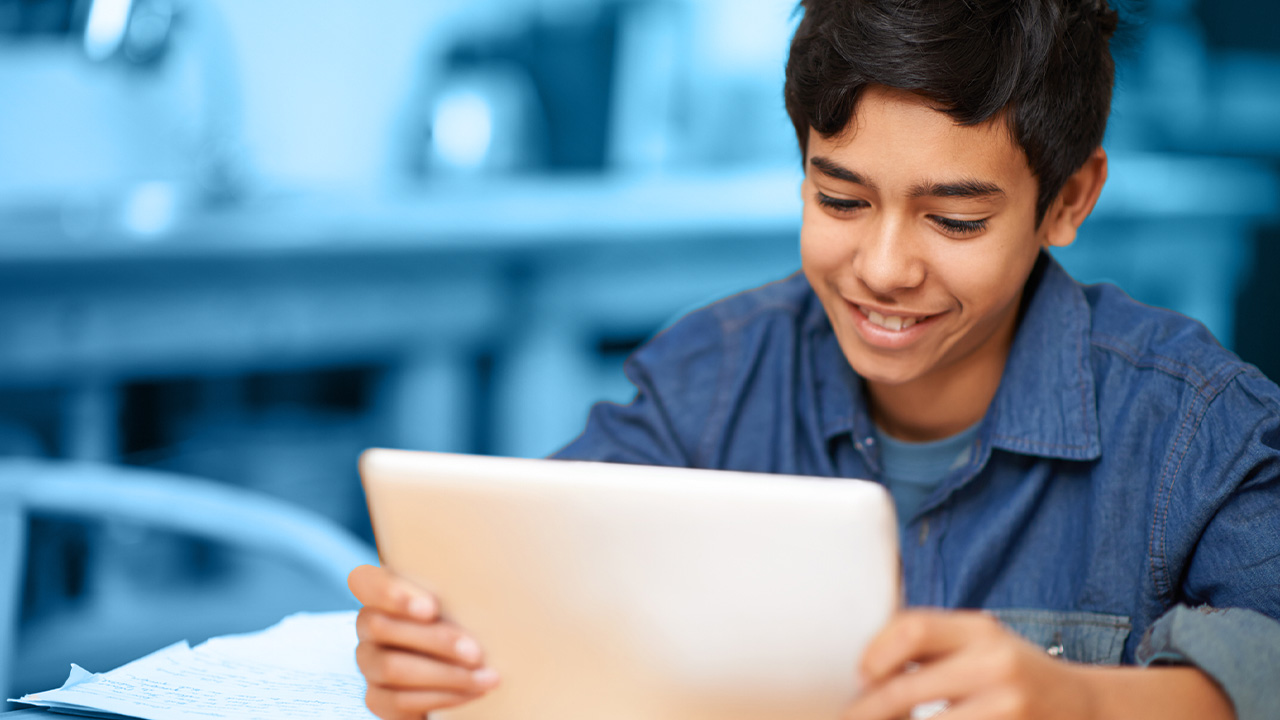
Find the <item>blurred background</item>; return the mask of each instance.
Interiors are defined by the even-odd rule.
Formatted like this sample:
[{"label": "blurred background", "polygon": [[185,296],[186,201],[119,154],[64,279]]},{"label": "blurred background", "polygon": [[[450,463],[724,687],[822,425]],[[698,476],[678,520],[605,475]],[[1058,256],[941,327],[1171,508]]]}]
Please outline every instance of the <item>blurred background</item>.
[{"label": "blurred background", "polygon": [[[355,465],[359,451],[371,445],[524,456],[549,454],[578,434],[592,401],[630,398],[620,364],[637,345],[686,309],[798,270],[799,161],[780,95],[786,49],[795,20],[789,0],[0,0],[0,458],[40,458],[171,473],[285,501],[365,541],[371,538]],[[1057,256],[1082,281],[1114,281],[1138,299],[1198,317],[1228,347],[1280,379],[1280,58],[1280,5],[1262,0],[1152,0],[1131,4],[1110,131],[1111,181],[1078,242]],[[60,685],[72,661],[101,672],[174,641],[263,627],[289,612],[355,606],[339,584],[310,577],[286,558],[255,556],[133,518],[67,518],[23,509],[23,473],[0,480],[0,602],[0,686],[10,697]]]}]

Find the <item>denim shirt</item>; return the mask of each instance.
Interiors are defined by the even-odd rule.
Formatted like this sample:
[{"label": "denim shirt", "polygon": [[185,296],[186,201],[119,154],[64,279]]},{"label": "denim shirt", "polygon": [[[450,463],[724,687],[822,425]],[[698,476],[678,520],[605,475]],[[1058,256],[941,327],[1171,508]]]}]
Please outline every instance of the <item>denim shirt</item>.
[{"label": "denim shirt", "polygon": [[[1138,304],[1112,285],[1080,286],[1048,254],[1042,254],[1026,286],[1020,322],[998,390],[982,422],[967,463],[955,469],[902,526],[903,583],[907,604],[986,610],[1054,655],[1086,663],[1192,663],[1214,678],[1232,699],[1240,720],[1280,716],[1280,387],[1220,346],[1202,325],[1178,314]],[[880,480],[879,453],[861,382],[844,358],[822,306],[801,274],[693,311],[632,355],[625,370],[639,392],[629,405],[597,404],[582,434],[556,455],[560,458]]]}]

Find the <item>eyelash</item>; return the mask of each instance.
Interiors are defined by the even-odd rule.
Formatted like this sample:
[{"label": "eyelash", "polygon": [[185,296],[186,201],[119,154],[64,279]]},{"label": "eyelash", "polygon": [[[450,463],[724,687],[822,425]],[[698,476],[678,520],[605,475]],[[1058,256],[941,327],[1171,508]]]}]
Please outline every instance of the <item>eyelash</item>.
[{"label": "eyelash", "polygon": [[[985,230],[988,224],[988,218],[976,220],[960,220],[941,216],[929,215],[929,219],[941,229],[951,234],[964,235],[971,235]],[[839,212],[849,212],[869,206],[864,200],[851,200],[835,198],[820,192],[817,194],[819,204]]]},{"label": "eyelash", "polygon": [[869,206],[867,202],[861,200],[841,199],[832,197],[820,192],[818,194],[819,205],[843,212],[847,212]]},{"label": "eyelash", "polygon": [[987,219],[973,220],[960,220],[938,216],[928,216],[935,224],[951,233],[965,235],[978,233],[987,227]]}]

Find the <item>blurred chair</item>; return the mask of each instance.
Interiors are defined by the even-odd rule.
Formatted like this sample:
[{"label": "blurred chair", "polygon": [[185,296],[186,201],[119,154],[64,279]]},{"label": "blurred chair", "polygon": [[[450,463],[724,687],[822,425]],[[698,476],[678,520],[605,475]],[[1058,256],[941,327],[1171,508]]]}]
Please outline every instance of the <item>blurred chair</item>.
[{"label": "blurred chair", "polygon": [[274,556],[296,564],[315,574],[321,581],[345,590],[348,571],[361,564],[378,562],[375,550],[334,522],[322,516],[257,492],[210,481],[171,473],[96,463],[27,459],[0,459],[0,692],[7,692],[12,681],[18,617],[21,608],[28,517],[49,516],[125,521],[224,543],[248,552]]}]

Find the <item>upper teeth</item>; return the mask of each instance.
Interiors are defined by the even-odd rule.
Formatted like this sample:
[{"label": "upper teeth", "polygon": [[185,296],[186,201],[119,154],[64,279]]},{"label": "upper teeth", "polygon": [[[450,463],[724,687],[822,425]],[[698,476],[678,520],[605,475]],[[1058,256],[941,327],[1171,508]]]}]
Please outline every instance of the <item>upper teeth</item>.
[{"label": "upper teeth", "polygon": [[912,317],[886,316],[867,308],[860,308],[866,316],[872,323],[884,328],[894,331],[906,330],[918,322],[917,318]]}]

